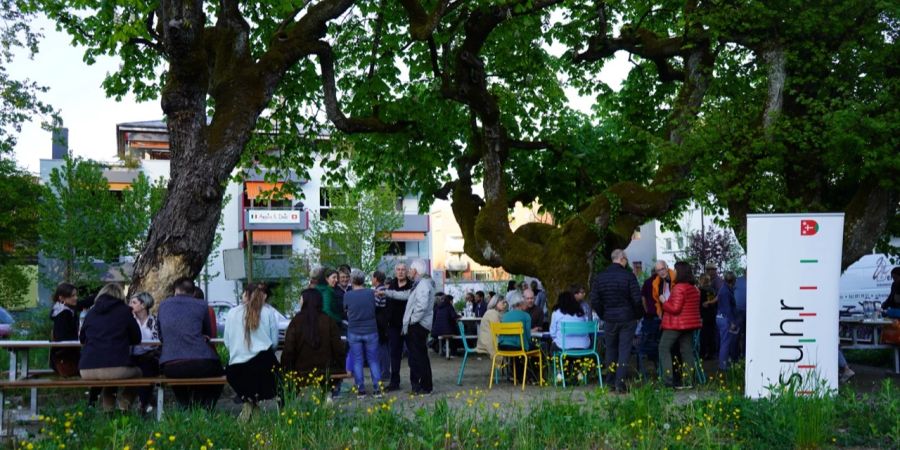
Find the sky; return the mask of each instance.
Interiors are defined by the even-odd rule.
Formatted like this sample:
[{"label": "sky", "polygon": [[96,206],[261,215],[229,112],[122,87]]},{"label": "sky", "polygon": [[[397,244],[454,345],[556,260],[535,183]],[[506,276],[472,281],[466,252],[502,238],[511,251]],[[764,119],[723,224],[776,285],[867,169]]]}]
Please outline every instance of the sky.
[{"label": "sky", "polygon": [[[69,129],[69,147],[76,156],[103,161],[114,161],[116,157],[116,143],[115,128],[117,123],[162,119],[162,113],[159,101],[137,103],[133,96],[126,97],[120,102],[107,97],[102,87],[102,82],[106,74],[116,70],[119,63],[115,57],[100,57],[94,65],[88,66],[83,60],[84,48],[72,46],[70,37],[63,32],[57,32],[53,23],[45,19],[33,21],[33,27],[43,29],[44,37],[40,42],[39,52],[30,60],[23,54],[17,57],[7,69],[12,79],[28,78],[50,89],[40,98],[61,112],[64,126]],[[24,125],[15,149],[15,157],[20,166],[33,173],[39,172],[40,159],[49,159],[51,155],[51,134],[40,127],[40,123],[32,122]],[[615,59],[605,64],[599,75],[600,79],[617,90],[630,66],[624,53],[619,52]],[[593,99],[580,97],[573,91],[567,91],[574,107],[587,112],[593,103]],[[563,49],[551,48],[554,53]]]}]

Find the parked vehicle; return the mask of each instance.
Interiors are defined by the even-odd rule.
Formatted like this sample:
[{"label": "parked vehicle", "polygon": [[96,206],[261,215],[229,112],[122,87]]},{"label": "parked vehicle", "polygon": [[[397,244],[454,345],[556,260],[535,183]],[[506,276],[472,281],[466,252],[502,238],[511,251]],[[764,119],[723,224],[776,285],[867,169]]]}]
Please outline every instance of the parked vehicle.
[{"label": "parked vehicle", "polygon": [[8,339],[12,332],[13,327],[15,323],[15,319],[4,308],[0,307],[0,338],[4,339]]},{"label": "parked vehicle", "polygon": [[[227,314],[236,304],[231,302],[220,300],[212,300],[207,303],[212,307],[215,313],[218,333],[220,337],[223,335],[225,327]],[[280,311],[276,310],[276,312],[278,319],[279,341],[283,342],[286,330],[290,322],[290,319],[284,316]]]}]

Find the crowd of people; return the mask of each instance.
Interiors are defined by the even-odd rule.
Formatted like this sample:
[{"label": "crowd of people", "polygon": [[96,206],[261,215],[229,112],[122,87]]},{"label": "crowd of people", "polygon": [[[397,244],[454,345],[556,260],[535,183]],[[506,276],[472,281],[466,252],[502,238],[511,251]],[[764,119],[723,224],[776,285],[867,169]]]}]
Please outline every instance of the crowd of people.
[{"label": "crowd of people", "polygon": [[[397,264],[391,279],[379,270],[370,275],[343,265],[336,269],[314,268],[310,284],[301,294],[301,307],[286,329],[280,361],[276,353],[279,342],[278,314],[268,303],[271,293],[264,283],[246,285],[239,304],[228,312],[223,337],[229,360],[224,367],[211,340],[217,336],[215,315],[192,280],[183,278],[172,285],[173,296],[158,304],[148,292],[126,293],[120,284],[107,284],[95,295],[79,300],[78,289],[67,283],[59,284],[53,296],[51,341],[80,340],[82,348],[53,348],[49,356],[52,369],[60,375],[99,380],[141,377],[200,378],[225,376],[242,405],[241,418],[245,420],[254,415],[260,401],[277,397],[280,374],[289,374],[298,384],[330,383],[334,396],[340,391],[341,379],[329,375],[351,372],[357,396],[363,397],[401,389],[400,369],[404,354],[408,360],[410,393],[430,395],[434,388],[427,341],[458,334],[459,314],[450,295],[437,292],[423,260]],[[532,333],[546,330],[551,352],[595,347],[589,335],[562,337],[563,323],[597,321],[604,333],[606,382],[616,391],[625,392],[633,347],[639,360],[655,361],[664,384],[676,388],[690,387],[699,359],[717,359],[721,371],[741,357],[746,306],[746,279],[728,271],[721,278],[712,264],[697,278],[689,264],[680,261],[671,268],[660,260],[641,287],[622,249],[612,251],[610,266],[593,277],[589,299],[584,286],[575,283],[558,295],[553,311],[548,311],[547,294],[537,283],[510,282],[505,295],[480,291],[466,294],[462,315],[481,318],[473,344],[475,351],[492,356],[497,349],[533,350]],[[117,389],[91,389],[91,401],[100,400],[101,408],[128,410],[137,396],[142,414],[152,410],[151,387]],[[224,388],[219,383],[172,387],[179,405],[214,408]],[[501,336],[495,344],[491,323],[521,323],[525,337]],[[900,306],[899,271],[895,270],[895,283],[884,310]],[[371,391],[366,387],[364,369],[368,365]],[[88,311],[81,325],[78,319],[82,310]]]}]

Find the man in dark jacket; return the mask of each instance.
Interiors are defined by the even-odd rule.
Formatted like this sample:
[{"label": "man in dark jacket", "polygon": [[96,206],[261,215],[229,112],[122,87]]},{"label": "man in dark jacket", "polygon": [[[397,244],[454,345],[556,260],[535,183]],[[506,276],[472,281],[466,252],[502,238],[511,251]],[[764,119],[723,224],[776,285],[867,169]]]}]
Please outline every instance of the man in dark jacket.
[{"label": "man in dark jacket", "polygon": [[[595,311],[604,322],[606,353],[605,365],[608,371],[615,369],[614,381],[616,390],[621,393],[627,392],[624,380],[628,370],[632,346],[638,319],[642,316],[643,308],[641,301],[640,287],[634,274],[626,268],[628,261],[623,249],[615,249],[611,255],[612,263],[605,271],[596,275],[592,281],[591,292],[591,303]],[[612,375],[607,375],[607,381],[611,382]]]},{"label": "man in dark jacket", "polygon": [[[404,340],[402,332],[403,319],[408,301],[392,298],[387,298],[388,322],[388,336],[390,352],[390,378],[386,391],[395,391],[400,389],[400,371],[402,358],[404,347]],[[411,290],[413,286],[413,282],[407,278],[407,264],[400,262],[395,267],[395,273],[396,277],[388,284],[387,289],[394,291],[402,291]]]}]

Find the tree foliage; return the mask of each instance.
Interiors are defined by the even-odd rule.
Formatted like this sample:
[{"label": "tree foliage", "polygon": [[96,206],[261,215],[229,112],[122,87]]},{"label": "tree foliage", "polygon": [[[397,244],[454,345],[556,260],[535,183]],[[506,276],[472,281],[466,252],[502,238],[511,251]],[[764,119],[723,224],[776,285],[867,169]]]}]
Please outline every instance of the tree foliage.
[{"label": "tree foliage", "polygon": [[403,213],[396,208],[397,195],[394,191],[386,188],[374,190],[355,186],[346,186],[339,188],[325,188],[330,205],[323,216],[311,220],[310,228],[304,233],[304,237],[317,254],[313,256],[323,265],[335,267],[341,264],[347,264],[366,273],[370,273],[377,269],[378,265],[391,243],[391,233],[403,225]]},{"label": "tree foliage", "polygon": [[42,36],[40,32],[33,29],[30,23],[36,13],[29,6],[28,2],[20,0],[0,0],[0,154],[12,153],[17,141],[17,136],[23,124],[37,118],[42,120],[46,129],[58,121],[58,116],[52,107],[39,99],[39,95],[47,91],[47,88],[27,79],[18,80],[11,77],[6,69],[14,60],[17,52],[24,52],[29,58],[38,52],[38,41]]},{"label": "tree foliage", "polygon": [[26,267],[34,264],[36,258],[38,238],[37,228],[38,220],[38,208],[44,191],[34,177],[18,168],[12,160],[0,157],[0,198],[5,199],[0,207],[0,306],[7,308],[20,306],[27,300],[25,296],[30,285],[33,276]]},{"label": "tree foliage", "polygon": [[[145,99],[160,97],[172,140],[172,189],[152,227],[137,266],[135,282],[167,287],[176,277],[197,275],[209,253],[227,178],[239,163],[305,171],[319,153],[332,170],[347,158],[365,187],[387,185],[403,192],[421,192],[423,209],[434,198],[450,198],[470,256],[481,263],[539,277],[553,290],[587,278],[594,255],[627,244],[635,226],[658,217],[670,223],[692,195],[718,210],[727,209],[740,236],[741,219],[748,212],[800,210],[846,210],[845,256],[850,259],[896,225],[896,63],[897,5],[882,0],[809,2],[760,0],[751,2],[530,0],[340,0],[261,2],[179,0],[116,3],[97,0],[37,0],[42,9],[87,49],[87,62],[101,54],[119,55],[123,65],[105,81],[107,92],[118,97],[130,91]],[[507,212],[516,203],[539,203],[554,216],[554,223],[510,228]],[[618,52],[627,52],[633,67],[618,91],[598,81],[597,72]],[[587,115],[568,106],[566,89],[597,99]],[[316,138],[329,134],[327,147]]]},{"label": "tree foliage", "polygon": [[144,239],[152,217],[165,195],[162,179],[152,183],[142,172],[118,197],[109,188],[109,183],[103,173],[103,166],[95,161],[66,157],[62,166],[51,171],[46,191],[40,204],[40,219],[38,226],[41,253],[48,260],[43,272],[42,282],[51,286],[61,281],[66,281],[80,285],[99,285],[103,264],[119,262],[120,256],[129,256],[139,249]]},{"label": "tree foliage", "polygon": [[687,262],[691,265],[695,273],[703,273],[707,264],[713,264],[720,269],[733,269],[739,266],[739,261],[741,254],[741,250],[731,231],[709,226],[705,231],[697,230],[692,231],[687,234],[687,243],[678,259]]}]

